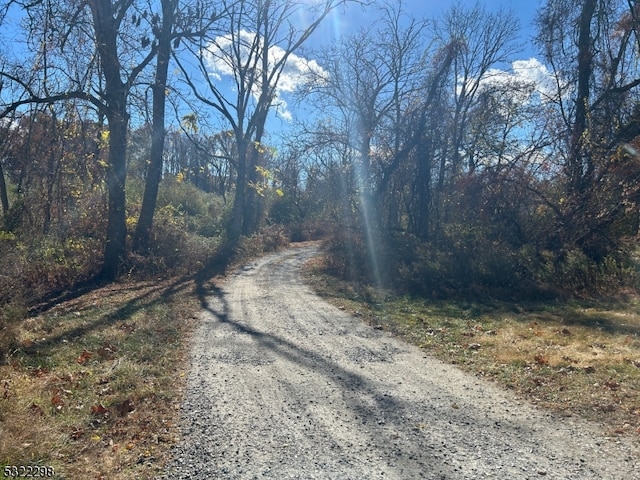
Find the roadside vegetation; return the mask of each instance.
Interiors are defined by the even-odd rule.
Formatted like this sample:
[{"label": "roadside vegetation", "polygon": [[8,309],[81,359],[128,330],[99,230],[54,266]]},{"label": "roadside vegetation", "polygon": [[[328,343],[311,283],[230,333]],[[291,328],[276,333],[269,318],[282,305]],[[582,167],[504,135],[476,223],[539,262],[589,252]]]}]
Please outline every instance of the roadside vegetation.
[{"label": "roadside vegetation", "polygon": [[[289,240],[281,228],[264,229],[260,234],[242,240],[234,251],[216,250],[209,244],[215,241],[186,230],[174,230],[169,221],[158,221],[154,231],[155,238],[171,238],[170,242],[156,244],[155,254],[133,262],[130,274],[117,282],[103,285],[87,282],[53,292],[29,303],[10,302],[2,311],[3,331],[3,361],[0,368],[0,478],[4,478],[4,466],[53,466],[54,478],[131,479],[154,479],[162,475],[170,447],[179,439],[179,407],[189,370],[189,341],[206,293],[231,264],[286,246]],[[40,272],[46,279],[49,264],[42,264]],[[179,216],[181,223],[196,220]]]},{"label": "roadside vegetation", "polygon": [[177,425],[178,409],[183,383],[188,371],[188,360],[185,356],[185,342],[195,321],[199,305],[193,294],[193,283],[175,280],[134,282],[125,281],[93,290],[88,293],[57,302],[45,311],[31,315],[14,328],[15,342],[7,363],[0,367],[1,387],[0,405],[2,466],[38,465],[54,467],[55,478],[129,479],[134,478],[155,478],[160,475],[168,449],[178,436]]},{"label": "roadside vegetation", "polygon": [[[323,238],[322,259],[309,267],[315,287],[376,326],[399,334],[443,359],[496,381],[543,406],[604,421],[613,434],[638,434],[640,174],[640,4],[621,0],[544,1],[536,15],[536,58],[522,60],[517,16],[513,12],[457,3],[436,19],[416,18],[397,2],[370,2],[378,21],[304,52],[300,49],[334,10],[351,9],[351,1],[176,1],[0,2],[0,41],[21,46],[0,55],[0,465],[53,465],[60,478],[155,478],[175,437],[176,407],[187,367],[185,348],[207,286],[232,263],[299,241]],[[293,105],[306,105],[305,121],[293,122]]]},{"label": "roadside vegetation", "polygon": [[553,300],[501,300],[483,296],[440,299],[413,297],[351,281],[342,280],[328,273],[326,258],[319,257],[306,265],[306,279],[318,293],[341,309],[360,317],[374,328],[388,331],[424,349],[426,353],[453,364],[482,378],[494,381],[530,402],[564,415],[586,418],[602,424],[608,436],[629,435],[640,440],[640,304],[636,296],[602,299],[557,298]]},{"label": "roadside vegetation", "polygon": [[[54,478],[127,479],[154,479],[162,475],[170,447],[177,441],[180,400],[189,369],[188,346],[207,289],[230,265],[287,245],[289,232],[280,226],[265,227],[257,234],[242,238],[232,247],[224,240],[229,205],[221,194],[196,187],[197,181],[177,172],[166,172],[158,193],[157,211],[147,250],[130,251],[117,282],[105,282],[98,278],[104,238],[101,232],[104,204],[100,172],[70,199],[63,190],[47,205],[35,184],[19,195],[15,184],[10,183],[12,207],[0,236],[0,446],[0,479],[6,466],[53,466]],[[127,224],[130,232],[126,242],[131,245],[144,188],[133,156],[129,173]],[[55,212],[43,235],[43,214],[48,208]],[[37,165],[27,163],[20,167],[23,174],[30,176]],[[80,179],[72,164],[67,166],[69,178]]]}]

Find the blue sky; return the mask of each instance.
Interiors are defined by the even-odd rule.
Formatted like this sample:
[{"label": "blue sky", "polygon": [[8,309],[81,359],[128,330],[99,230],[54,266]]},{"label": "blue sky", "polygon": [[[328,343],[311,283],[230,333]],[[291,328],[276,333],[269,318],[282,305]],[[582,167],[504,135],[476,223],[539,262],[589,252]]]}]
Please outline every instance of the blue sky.
[{"label": "blue sky", "polygon": [[[533,33],[532,25],[536,12],[543,2],[539,0],[488,0],[484,1],[474,0],[404,0],[402,3],[406,12],[416,18],[436,18],[456,4],[460,5],[464,8],[472,8],[478,3],[489,11],[495,11],[501,8],[513,10],[519,18],[522,31],[521,39],[530,47]],[[377,14],[373,8],[351,4],[347,7],[335,10],[321,28],[319,34],[327,39],[333,36],[341,34],[348,34],[364,26],[370,25]],[[530,49],[524,54],[533,55],[534,51]]]},{"label": "blue sky", "polygon": [[[537,11],[545,0],[490,0],[486,1],[470,0],[404,0],[402,3],[404,12],[409,16],[416,19],[436,19],[455,5],[459,5],[464,9],[471,9],[477,4],[484,7],[486,11],[512,10],[519,19],[520,27],[519,42],[522,46],[522,50],[512,58],[512,64],[498,66],[510,71],[504,75],[515,76],[538,83],[543,82],[548,73],[542,64],[534,60],[537,56],[532,40],[535,33],[533,23]],[[304,47],[302,55],[308,60],[313,60],[313,50],[334,40],[339,36],[352,34],[371,25],[374,20],[380,17],[380,11],[374,7],[364,7],[353,3],[345,7],[334,10]],[[278,119],[272,118],[268,129],[277,135],[287,128],[291,118],[307,117],[304,108],[289,107],[293,98],[284,90],[279,92],[281,103],[278,107]],[[294,76],[298,75],[296,68],[297,57],[286,69]],[[302,17],[300,23],[305,23]],[[306,0],[312,2],[317,0]]]},{"label": "blue sky", "polygon": [[[534,33],[532,25],[535,14],[543,0],[489,0],[485,1],[471,0],[403,0],[403,10],[412,17],[418,19],[424,18],[429,19],[436,18],[456,4],[471,9],[477,2],[489,11],[494,11],[501,8],[510,9],[519,17],[521,30],[520,36],[524,49],[513,60],[528,60],[536,56],[531,39]],[[351,4],[346,7],[338,8],[329,16],[310,40],[300,55],[304,55],[323,44],[329,43],[338,36],[351,34],[362,28],[367,28],[381,13],[375,8]],[[280,108],[280,119],[272,123],[273,130],[279,130],[277,123],[281,128],[291,121],[286,111]],[[281,99],[287,102],[282,106],[287,109],[289,104],[293,104],[293,98],[289,94],[295,85],[283,90]],[[6,38],[11,36],[11,29],[6,23],[1,29],[2,37]],[[293,75],[297,74],[295,62],[301,59],[294,57],[289,68]],[[313,2],[318,0],[303,0],[309,2]],[[223,77],[225,72],[219,72]]]}]

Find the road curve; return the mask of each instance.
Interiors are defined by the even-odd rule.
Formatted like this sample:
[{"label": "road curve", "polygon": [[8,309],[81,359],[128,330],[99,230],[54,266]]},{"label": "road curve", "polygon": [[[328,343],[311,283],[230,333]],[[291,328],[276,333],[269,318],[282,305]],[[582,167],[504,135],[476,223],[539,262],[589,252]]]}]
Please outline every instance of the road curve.
[{"label": "road curve", "polygon": [[209,298],[193,341],[190,372],[182,410],[182,440],[174,447],[165,478],[202,479],[501,479],[640,479],[640,457],[638,447],[624,440],[607,440],[596,426],[578,420],[561,419],[533,407],[491,384],[432,358],[420,350],[367,325],[323,301],[301,282],[298,268],[317,252],[307,245],[268,255],[237,270]]}]

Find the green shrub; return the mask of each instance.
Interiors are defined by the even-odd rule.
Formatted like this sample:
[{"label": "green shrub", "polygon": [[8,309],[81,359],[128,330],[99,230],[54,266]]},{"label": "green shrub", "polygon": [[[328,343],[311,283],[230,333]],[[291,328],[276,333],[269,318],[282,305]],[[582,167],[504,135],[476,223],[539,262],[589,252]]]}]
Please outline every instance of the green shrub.
[{"label": "green shrub", "polygon": [[210,195],[194,186],[193,184],[183,181],[179,181],[173,177],[168,177],[161,183],[157,200],[157,209],[161,209],[170,205],[178,211],[191,217],[206,216],[209,214],[208,205],[208,198]]},{"label": "green shrub", "polygon": [[323,249],[325,253],[325,267],[329,273],[343,279],[351,281],[358,281],[365,280],[372,281],[373,279],[369,274],[371,267],[369,263],[369,256],[366,244],[362,234],[355,229],[351,229],[335,227],[329,234],[327,238],[323,243]]},{"label": "green shrub", "polygon": [[17,241],[13,235],[0,230],[0,362],[4,361],[17,342],[16,325],[26,316],[25,295],[25,287],[21,277],[21,273],[24,263],[17,246]]},{"label": "green shrub", "polygon": [[592,259],[579,248],[574,248],[554,254],[548,251],[542,252],[539,270],[536,272],[538,281],[562,290],[567,294],[588,295],[612,295],[627,289],[638,289],[640,280],[640,265],[631,254],[632,245],[606,256],[599,262]]},{"label": "green shrub", "polygon": [[299,222],[287,226],[289,240],[293,242],[298,242],[320,240],[326,238],[330,230],[327,225],[321,222]]},{"label": "green shrub", "polygon": [[187,220],[186,215],[179,211],[172,205],[167,205],[156,212],[152,229],[149,249],[144,255],[132,254],[130,258],[130,272],[136,276],[178,274],[189,273],[201,268],[215,251],[220,242],[220,237],[206,237],[193,232],[186,226]]},{"label": "green shrub", "polygon": [[0,305],[0,364],[5,362],[10,354],[18,346],[17,325],[27,316],[27,309],[24,303],[14,300],[13,302]]}]

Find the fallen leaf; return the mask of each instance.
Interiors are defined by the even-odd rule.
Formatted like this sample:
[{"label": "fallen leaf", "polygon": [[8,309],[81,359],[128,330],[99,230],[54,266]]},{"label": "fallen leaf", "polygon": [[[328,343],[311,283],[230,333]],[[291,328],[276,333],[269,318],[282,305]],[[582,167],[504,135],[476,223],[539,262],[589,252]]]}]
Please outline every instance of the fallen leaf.
[{"label": "fallen leaf", "polygon": [[38,405],[34,403],[32,403],[29,408],[29,409],[33,415],[34,414],[41,416],[44,415],[44,412],[42,408]]},{"label": "fallen leaf", "polygon": [[128,400],[123,401],[118,408],[118,413],[119,411],[120,416],[124,416],[131,412],[135,410],[135,407],[133,403],[130,399],[126,399]]},{"label": "fallen leaf", "polygon": [[110,344],[105,344],[105,345],[97,350],[98,355],[103,359],[109,360],[113,360],[115,357],[115,352],[117,351],[116,347]]},{"label": "fallen leaf", "polygon": [[93,354],[85,349],[82,353],[77,359],[76,362],[79,364],[83,364],[88,360],[91,358],[92,355]]},{"label": "fallen leaf", "polygon": [[542,355],[536,355],[534,358],[537,364],[541,365],[545,365],[549,363],[548,362]]},{"label": "fallen leaf", "polygon": [[620,384],[612,380],[604,382],[605,386],[606,386],[612,390],[617,390],[620,386]]},{"label": "fallen leaf", "polygon": [[103,406],[102,404],[97,404],[99,405],[93,405],[91,408],[92,413],[95,415],[107,415],[108,413],[108,409]]},{"label": "fallen leaf", "polygon": [[135,331],[136,327],[135,323],[129,323],[123,322],[118,328],[126,332],[133,333],[131,332]]},{"label": "fallen leaf", "polygon": [[54,393],[54,394],[51,399],[51,403],[55,408],[57,410],[61,410],[64,405],[64,401],[61,397],[59,393]]},{"label": "fallen leaf", "polygon": [[48,373],[48,370],[42,367],[39,367],[32,371],[33,376],[39,378],[43,377],[44,376]]},{"label": "fallen leaf", "polygon": [[9,399],[12,395],[10,391],[9,390],[9,382],[5,380],[4,382],[3,380],[3,399]]}]

